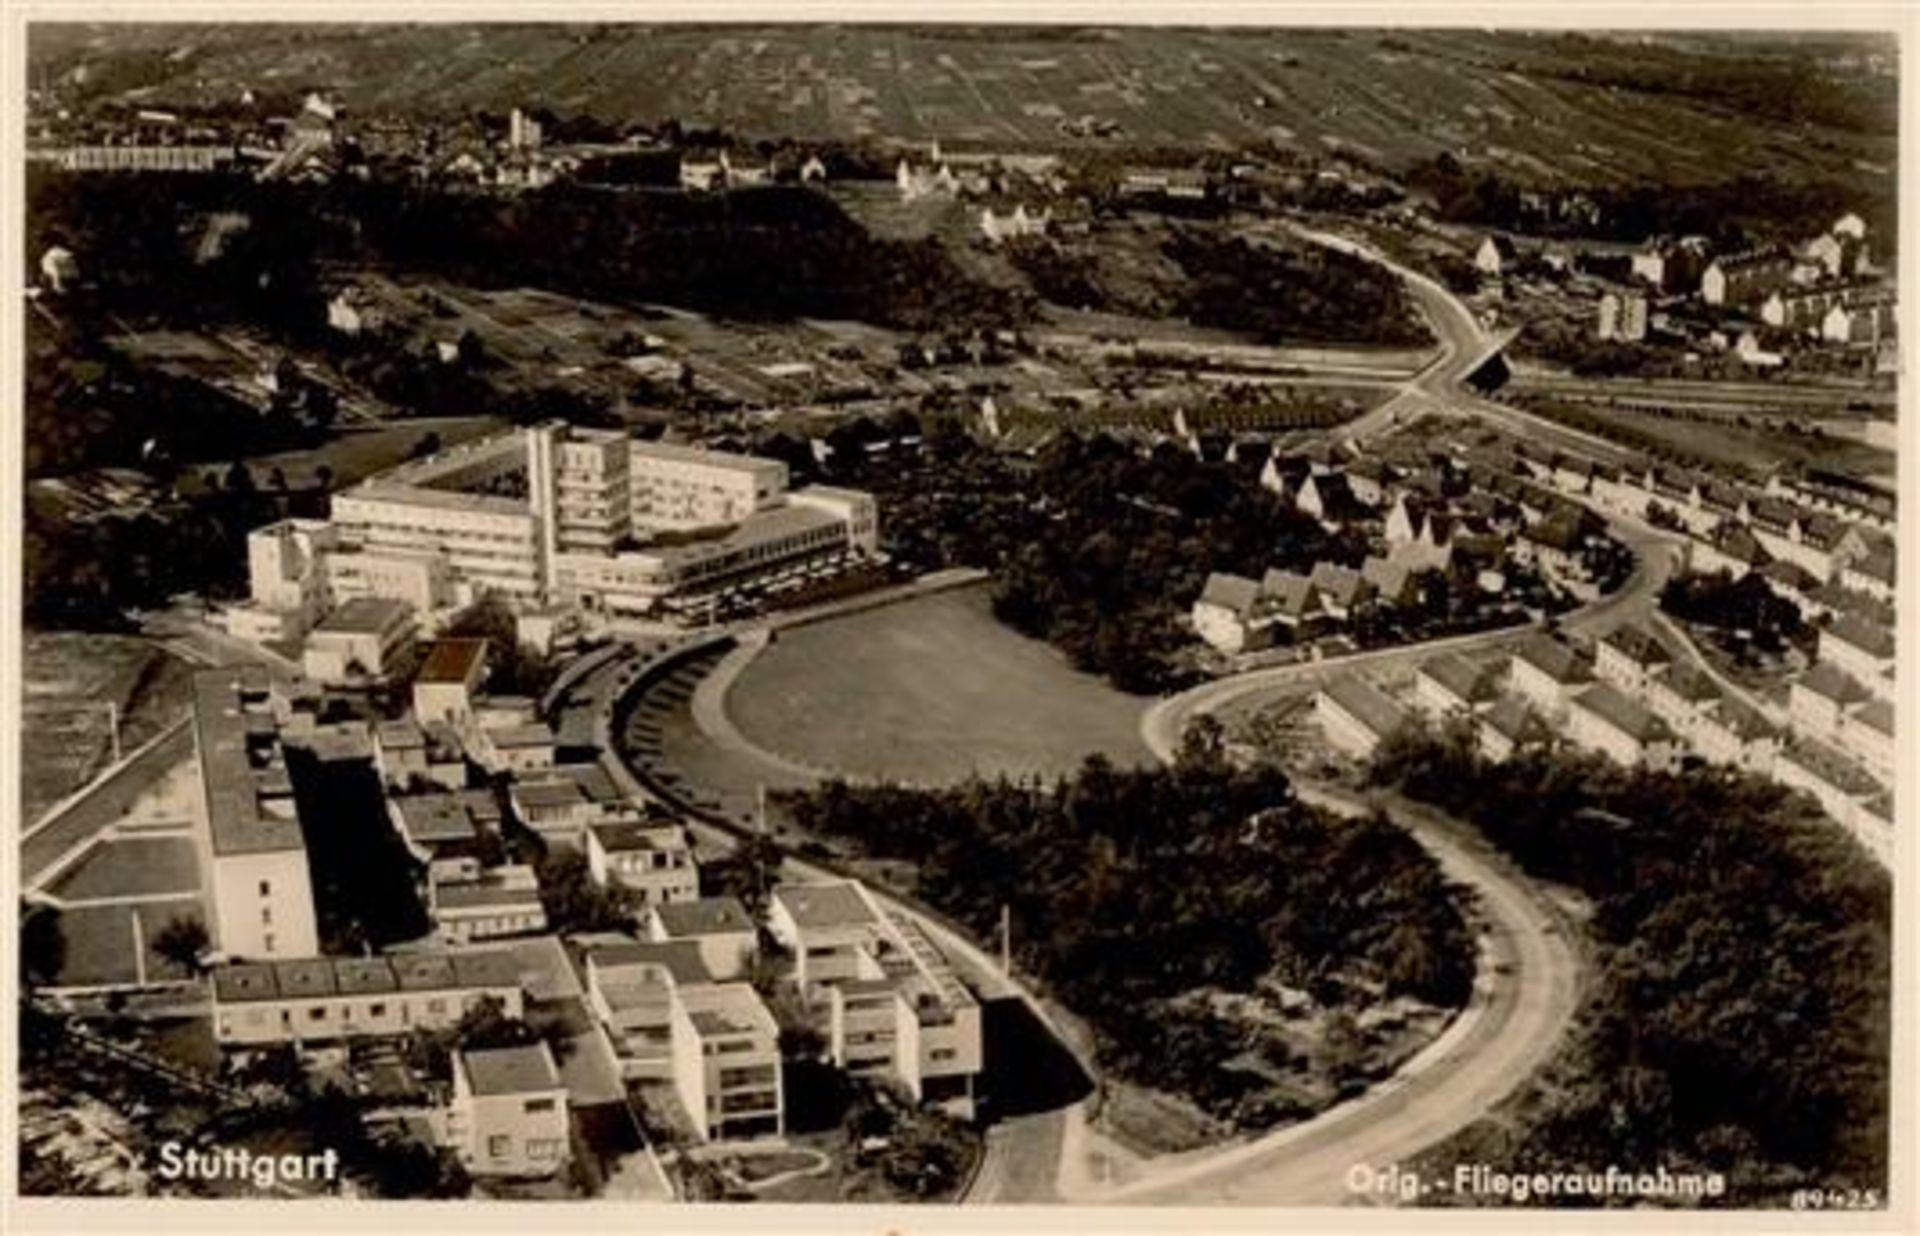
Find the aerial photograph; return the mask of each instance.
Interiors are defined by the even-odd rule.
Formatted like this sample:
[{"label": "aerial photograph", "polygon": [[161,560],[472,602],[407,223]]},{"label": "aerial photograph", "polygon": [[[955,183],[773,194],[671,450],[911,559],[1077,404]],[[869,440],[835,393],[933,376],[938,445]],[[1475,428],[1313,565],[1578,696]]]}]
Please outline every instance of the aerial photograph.
[{"label": "aerial photograph", "polygon": [[267,1201],[410,1200],[792,1205],[1775,1211],[1895,1213],[1893,950],[1900,37],[1893,31],[713,22],[34,22],[23,59],[20,416],[18,764],[11,1106],[19,1197]]}]

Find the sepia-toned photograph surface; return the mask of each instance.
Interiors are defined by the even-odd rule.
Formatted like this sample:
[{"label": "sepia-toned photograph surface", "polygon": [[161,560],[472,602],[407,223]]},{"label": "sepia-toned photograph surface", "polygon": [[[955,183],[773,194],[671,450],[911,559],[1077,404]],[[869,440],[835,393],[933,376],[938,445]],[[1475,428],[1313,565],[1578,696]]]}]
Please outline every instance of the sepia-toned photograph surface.
[{"label": "sepia-toned photograph surface", "polygon": [[124,1198],[273,1203],[297,1226],[316,1202],[437,1201],[429,1227],[498,1202],[661,1207],[619,1221],[780,1206],[1201,1208],[1386,1211],[1898,1213],[1894,926],[1898,413],[1902,31],[1238,24],[741,21],[175,21],[136,19],[23,21],[8,182],[15,197],[8,560],[19,577],[9,853],[10,1178],[21,1201]]}]

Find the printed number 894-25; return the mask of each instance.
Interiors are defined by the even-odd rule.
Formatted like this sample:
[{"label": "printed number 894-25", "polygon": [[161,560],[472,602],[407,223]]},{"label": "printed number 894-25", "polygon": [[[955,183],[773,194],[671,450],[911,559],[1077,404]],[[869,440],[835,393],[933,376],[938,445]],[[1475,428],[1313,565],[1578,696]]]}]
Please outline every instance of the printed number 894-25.
[{"label": "printed number 894-25", "polygon": [[1879,1209],[1883,1204],[1878,1190],[1853,1188],[1841,1189],[1814,1189],[1795,1189],[1790,1196],[1790,1208],[1797,1211],[1814,1210],[1856,1210]]}]

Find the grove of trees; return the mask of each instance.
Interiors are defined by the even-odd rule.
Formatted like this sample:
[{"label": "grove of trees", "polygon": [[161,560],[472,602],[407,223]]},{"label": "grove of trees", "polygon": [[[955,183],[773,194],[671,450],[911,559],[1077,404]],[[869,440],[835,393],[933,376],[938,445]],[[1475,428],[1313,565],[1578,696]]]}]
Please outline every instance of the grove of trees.
[{"label": "grove of trees", "polygon": [[1384,744],[1373,767],[1376,779],[1471,821],[1531,875],[1573,888],[1588,899],[1595,975],[1579,1031],[1556,1063],[1524,1091],[1515,1111],[1477,1125],[1435,1154],[1444,1161],[1497,1162],[1514,1171],[1553,1170],[1572,1164],[1616,1164],[1627,1170],[1720,1171],[1728,1178],[1725,1206],[1783,1207],[1793,1187],[1887,1189],[1891,971],[1891,878],[1810,799],[1760,776],[1716,768],[1670,774],[1624,769],[1594,755],[1537,752],[1497,764],[1480,759],[1469,735],[1408,730]]}]

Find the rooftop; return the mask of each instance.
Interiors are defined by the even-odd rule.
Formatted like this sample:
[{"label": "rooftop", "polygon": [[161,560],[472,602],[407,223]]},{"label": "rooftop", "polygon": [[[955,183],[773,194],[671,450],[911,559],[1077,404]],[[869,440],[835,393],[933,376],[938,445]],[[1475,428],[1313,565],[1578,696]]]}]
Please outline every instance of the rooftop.
[{"label": "rooftop", "polygon": [[631,445],[631,457],[636,460],[645,459],[699,465],[704,467],[755,474],[765,470],[785,468],[778,460],[713,450],[691,445],[661,441],[647,441],[635,439]]},{"label": "rooftop", "polygon": [[1484,721],[1487,726],[1516,744],[1540,742],[1550,737],[1550,732],[1544,722],[1525,700],[1515,695],[1505,695],[1485,714]]},{"label": "rooftop", "polygon": [[701,956],[698,944],[692,941],[675,940],[663,942],[633,942],[599,946],[586,953],[589,967],[598,974],[601,985],[618,984],[623,980],[618,971],[633,967],[655,968],[666,972],[676,984],[701,985],[712,982],[713,976]]},{"label": "rooftop", "polygon": [[1348,675],[1336,678],[1322,688],[1322,694],[1376,735],[1383,736],[1398,728],[1406,719],[1406,712],[1386,694],[1361,678]]},{"label": "rooftop", "polygon": [[1672,739],[1672,732],[1663,720],[1609,684],[1601,683],[1574,697],[1574,706],[1600,718],[1614,729],[1642,743],[1665,741]]},{"label": "rooftop", "polygon": [[465,684],[475,681],[483,668],[489,642],[483,638],[443,638],[432,642],[415,677],[415,683],[443,684]]},{"label": "rooftop", "polygon": [[425,953],[365,958],[318,958],[272,963],[244,963],[216,967],[211,973],[215,1000],[228,1003],[326,996],[338,993],[397,990],[441,990],[518,987],[520,970],[512,954],[500,949],[460,954]]},{"label": "rooftop", "polygon": [[1431,680],[1457,698],[1473,702],[1491,699],[1497,694],[1496,673],[1493,666],[1475,664],[1455,653],[1444,653],[1421,664],[1418,673]]},{"label": "rooftop", "polygon": [[590,831],[597,844],[607,853],[622,853],[667,850],[678,851],[688,849],[686,834],[678,823],[670,821],[649,822],[625,820],[594,825]]},{"label": "rooftop", "polygon": [[1868,695],[1866,688],[1840,667],[1830,662],[1821,661],[1794,683],[1795,687],[1817,694],[1837,704],[1844,706],[1864,700]]},{"label": "rooftop", "polygon": [[667,903],[653,907],[652,913],[668,936],[676,939],[754,931],[754,923],[743,904],[734,897],[707,897],[691,901]]},{"label": "rooftop", "polygon": [[333,610],[314,629],[319,633],[380,635],[409,619],[412,609],[405,603],[394,599],[374,597],[357,597],[347,601]]},{"label": "rooftop", "polygon": [[1629,623],[1616,628],[1603,637],[1602,644],[1618,652],[1642,668],[1672,663],[1671,654],[1660,641],[1642,627]]},{"label": "rooftop", "polygon": [[1880,660],[1892,659],[1895,651],[1895,640],[1891,631],[1855,613],[1844,613],[1824,632],[1823,637],[1831,637]]},{"label": "rooftop", "polygon": [[213,850],[216,855],[303,850],[304,836],[288,797],[285,817],[263,813],[257,772],[266,771],[281,759],[277,741],[268,733],[249,736],[249,721],[265,714],[269,679],[263,666],[203,670],[193,680],[193,721]]},{"label": "rooftop", "polygon": [[562,1082],[548,1045],[542,1041],[533,1044],[512,1047],[457,1051],[455,1055],[474,1095],[508,1095],[544,1092],[562,1089]]},{"label": "rooftop", "polygon": [[443,843],[474,839],[479,831],[472,804],[468,795],[460,792],[442,792],[391,798],[408,839],[420,844]]},{"label": "rooftop", "polygon": [[774,888],[772,897],[801,928],[822,928],[865,925],[876,921],[873,910],[857,885],[851,881],[797,885],[785,884]]},{"label": "rooftop", "polygon": [[1591,674],[1585,660],[1572,647],[1549,635],[1535,632],[1523,641],[1514,655],[1515,663],[1524,663],[1538,670],[1557,683],[1565,685],[1590,681]]},{"label": "rooftop", "polygon": [[770,1048],[778,1032],[777,1025],[757,993],[747,983],[731,983],[696,988],[681,992],[680,997],[696,1033],[703,1038],[752,1034],[765,1038]]}]

